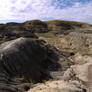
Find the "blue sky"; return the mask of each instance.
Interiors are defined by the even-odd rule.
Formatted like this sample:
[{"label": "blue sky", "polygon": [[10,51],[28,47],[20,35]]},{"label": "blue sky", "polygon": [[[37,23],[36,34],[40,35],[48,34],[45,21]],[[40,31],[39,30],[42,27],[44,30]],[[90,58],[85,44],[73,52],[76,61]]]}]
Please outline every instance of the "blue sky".
[{"label": "blue sky", "polygon": [[3,2],[1,3],[0,4],[0,23],[13,22],[23,22],[27,20],[39,19],[42,20],[50,20],[55,19],[66,20],[77,21],[91,23],[92,25],[92,0],[0,0],[0,2]]}]

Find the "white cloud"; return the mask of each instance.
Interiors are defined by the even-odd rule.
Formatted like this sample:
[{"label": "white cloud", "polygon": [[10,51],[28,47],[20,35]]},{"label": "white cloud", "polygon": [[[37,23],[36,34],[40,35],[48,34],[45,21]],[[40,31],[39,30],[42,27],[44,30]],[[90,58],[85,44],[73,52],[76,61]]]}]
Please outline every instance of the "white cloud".
[{"label": "white cloud", "polygon": [[[10,19],[19,20],[23,20],[38,19],[48,18],[59,19],[70,20],[81,21],[91,23],[92,19],[91,16],[92,18],[92,2],[84,3],[76,2],[74,2],[78,0],[71,0],[71,3],[73,3],[73,6],[62,8],[61,9],[56,7],[58,4],[58,1],[56,0],[54,1],[57,1],[57,3],[54,5],[53,6],[51,5],[53,0],[0,0],[0,2],[3,2],[1,3],[0,4],[0,20],[12,20]],[[60,4],[66,6],[67,4],[70,0],[60,0],[63,2]]]}]

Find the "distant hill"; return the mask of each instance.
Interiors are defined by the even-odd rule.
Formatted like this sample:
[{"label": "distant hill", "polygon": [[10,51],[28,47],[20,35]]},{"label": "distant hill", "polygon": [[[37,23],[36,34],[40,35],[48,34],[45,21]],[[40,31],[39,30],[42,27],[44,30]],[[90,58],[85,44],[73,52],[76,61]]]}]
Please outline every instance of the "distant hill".
[{"label": "distant hill", "polygon": [[29,20],[31,21],[27,21],[23,23],[16,23],[12,22],[4,24],[0,24],[0,30],[13,30],[11,31],[16,30],[24,30],[22,29],[26,30],[25,29],[33,32],[42,33],[50,31],[55,31],[70,30],[85,29],[89,28],[88,29],[92,28],[92,25],[86,23],[71,21],[57,20],[46,21],[34,20]]},{"label": "distant hill", "polygon": [[11,39],[20,37],[35,37],[33,36],[35,32],[36,34],[37,32],[37,36],[42,35],[44,35],[48,37],[50,34],[50,36],[55,35],[67,34],[71,32],[81,32],[86,33],[84,32],[88,33],[92,33],[92,25],[86,23],[71,21],[55,20],[47,21],[33,20],[29,20],[31,21],[27,21],[23,23],[18,23],[12,22],[4,24],[0,24],[0,37],[3,38],[7,38]]}]

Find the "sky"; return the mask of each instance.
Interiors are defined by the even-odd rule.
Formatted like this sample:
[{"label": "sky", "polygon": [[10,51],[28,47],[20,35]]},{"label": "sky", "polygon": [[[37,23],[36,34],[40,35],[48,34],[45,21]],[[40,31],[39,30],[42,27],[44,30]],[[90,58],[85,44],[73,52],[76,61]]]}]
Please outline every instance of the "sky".
[{"label": "sky", "polygon": [[24,21],[37,19],[42,20],[53,20],[55,19],[60,20],[64,20],[77,21],[91,23],[92,25],[92,0],[0,0],[0,23],[13,22],[24,22]]}]

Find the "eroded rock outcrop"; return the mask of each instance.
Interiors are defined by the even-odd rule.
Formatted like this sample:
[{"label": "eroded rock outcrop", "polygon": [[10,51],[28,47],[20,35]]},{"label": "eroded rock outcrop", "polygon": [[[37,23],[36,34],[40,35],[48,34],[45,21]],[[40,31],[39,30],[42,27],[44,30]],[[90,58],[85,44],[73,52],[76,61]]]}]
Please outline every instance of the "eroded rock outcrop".
[{"label": "eroded rock outcrop", "polygon": [[[15,92],[19,92],[17,91],[15,91],[20,89],[16,88],[16,87],[22,83],[39,82],[41,82],[43,80],[48,80],[49,78],[53,78],[53,75],[49,74],[54,71],[58,71],[58,68],[61,69],[61,65],[56,61],[59,61],[59,56],[56,50],[51,46],[50,46],[43,41],[39,40],[37,40],[29,38],[17,38],[19,39],[9,41],[4,43],[0,45],[0,82],[2,85],[1,87],[0,85],[0,90],[7,92],[12,92],[12,88],[14,91]],[[70,65],[68,64],[65,65],[68,66],[69,68],[72,63]],[[12,86],[14,86],[15,89],[14,90]],[[9,88],[8,85],[11,85]],[[64,62],[68,63],[67,61]],[[2,88],[7,87],[4,89]],[[23,89],[22,91],[23,92]]]},{"label": "eroded rock outcrop", "polygon": [[[0,75],[2,82],[1,80],[0,83],[1,83],[5,83],[5,85],[3,84],[3,87],[1,86],[0,85],[0,89],[4,92],[3,89],[6,84],[7,88],[8,90],[8,82],[14,81],[14,79],[19,78],[23,78],[21,77],[25,78],[21,81],[40,81],[45,78],[48,78],[48,74],[45,73],[47,73],[45,69],[44,69],[42,65],[41,67],[42,62],[44,62],[46,60],[47,56],[47,50],[46,48],[40,41],[36,40],[32,40],[29,38],[30,39],[25,38],[21,38],[14,40],[4,43],[0,46],[0,53],[1,57],[0,64],[1,65],[0,69],[0,73],[1,77]],[[6,79],[2,79],[2,74],[5,77],[9,77]],[[5,88],[6,92],[8,91]],[[15,82],[17,82],[16,80]]]}]

